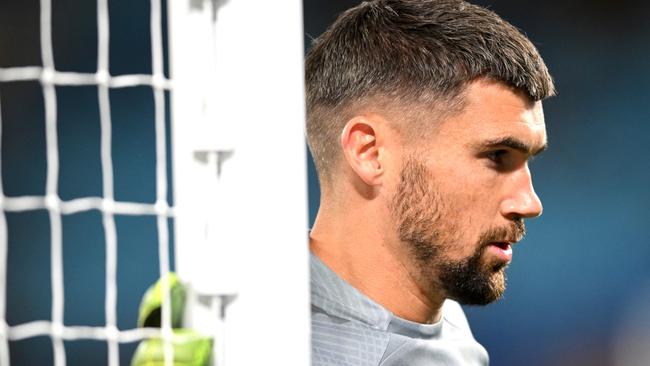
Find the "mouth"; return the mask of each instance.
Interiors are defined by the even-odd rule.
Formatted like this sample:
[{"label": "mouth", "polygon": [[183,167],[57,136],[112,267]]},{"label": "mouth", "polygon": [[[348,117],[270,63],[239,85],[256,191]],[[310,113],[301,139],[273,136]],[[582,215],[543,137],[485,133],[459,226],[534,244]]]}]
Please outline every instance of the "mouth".
[{"label": "mouth", "polygon": [[488,245],[488,251],[499,257],[502,261],[507,262],[511,262],[513,253],[511,243],[505,241],[503,242],[490,242]]}]

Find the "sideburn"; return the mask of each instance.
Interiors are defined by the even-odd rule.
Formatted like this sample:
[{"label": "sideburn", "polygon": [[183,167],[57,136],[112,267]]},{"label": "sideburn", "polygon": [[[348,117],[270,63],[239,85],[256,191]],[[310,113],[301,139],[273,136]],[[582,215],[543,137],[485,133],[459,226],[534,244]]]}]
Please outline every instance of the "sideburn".
[{"label": "sideburn", "polygon": [[408,249],[417,261],[422,265],[430,267],[432,262],[438,261],[444,240],[441,228],[444,209],[441,198],[432,183],[428,169],[417,157],[410,155],[405,158],[403,167],[400,173],[400,181],[395,194],[390,205],[390,209],[396,221],[397,233],[401,242],[408,245]]}]

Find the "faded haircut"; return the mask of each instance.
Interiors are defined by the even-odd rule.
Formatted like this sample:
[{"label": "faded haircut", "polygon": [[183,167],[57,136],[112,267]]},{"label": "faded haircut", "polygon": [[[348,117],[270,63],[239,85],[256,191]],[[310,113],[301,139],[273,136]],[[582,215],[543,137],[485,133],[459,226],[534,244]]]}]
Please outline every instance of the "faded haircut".
[{"label": "faded haircut", "polygon": [[344,12],[314,43],[306,58],[307,136],[321,182],[329,180],[341,154],[339,139],[344,125],[357,109],[369,103],[404,109],[420,106],[434,106],[442,111],[458,108],[462,93],[469,83],[480,78],[490,79],[504,83],[524,94],[533,102],[555,95],[553,81],[543,60],[530,40],[513,26],[490,10],[458,0],[377,0],[365,2]]}]

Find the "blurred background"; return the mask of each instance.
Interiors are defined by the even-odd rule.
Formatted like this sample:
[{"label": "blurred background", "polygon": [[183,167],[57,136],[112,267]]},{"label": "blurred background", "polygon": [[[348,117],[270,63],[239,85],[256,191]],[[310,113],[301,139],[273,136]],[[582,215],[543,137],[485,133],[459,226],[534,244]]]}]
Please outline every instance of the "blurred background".
[{"label": "blurred background", "polygon": [[[0,106],[2,122],[2,185],[6,196],[44,195],[47,170],[43,92],[39,81],[0,83]],[[110,90],[115,200],[155,204],[155,137],[153,92],[152,87],[141,86]],[[14,325],[36,320],[51,320],[50,237],[49,217],[46,210],[6,213],[9,237],[7,273],[7,324]],[[102,195],[99,110],[97,86],[56,86],[60,168],[59,193],[62,200]],[[106,260],[102,216],[97,210],[62,216],[65,303],[64,324],[102,326],[106,323],[104,305]],[[136,328],[139,302],[145,291],[159,277],[156,217],[115,215],[118,241],[117,304],[119,330]],[[97,9],[95,1],[53,0],[52,5],[52,39],[55,65],[58,71],[94,73],[97,68]],[[151,74],[150,1],[109,1],[110,37],[110,75]],[[41,66],[41,56],[39,0],[0,1],[0,67]],[[10,342],[11,365],[49,365],[53,363],[52,344],[48,336]],[[107,342],[82,340],[65,342],[67,365],[103,365],[107,359]],[[138,343],[120,344],[120,364],[127,366]],[[163,16],[163,31],[167,18]]]},{"label": "blurred background", "polygon": [[[470,2],[488,7],[523,31],[539,49],[556,81],[558,96],[544,103],[550,149],[531,164],[535,187],[544,205],[544,215],[528,223],[527,238],[514,248],[514,259],[509,271],[508,288],[502,301],[485,307],[467,307],[466,311],[475,336],[489,351],[492,365],[552,366],[557,365],[650,365],[650,25],[647,20],[650,2],[638,0],[545,0],[483,0]],[[304,0],[305,44],[322,33],[340,12],[359,3],[351,0]],[[318,186],[310,164],[310,219],[314,218],[318,203]]]},{"label": "blurred background", "polygon": [[[646,18],[650,11],[649,1],[579,0],[568,1],[494,0],[472,2],[487,6],[524,31],[538,47],[556,81],[559,95],[545,103],[550,149],[532,163],[536,189],[544,204],[544,215],[528,223],[528,237],[515,248],[515,258],[509,272],[509,287],[502,301],[489,306],[465,308],[476,338],[490,351],[492,365],[615,365],[650,365],[650,89],[650,27]],[[0,105],[2,121],[2,182],[7,196],[44,195],[46,170],[42,90],[38,82],[0,83]],[[13,326],[30,320],[50,320],[50,253],[49,222],[46,211],[8,213],[9,241],[7,322]],[[114,143],[115,193],[117,200],[153,203],[155,199],[153,93],[148,87],[111,90]],[[98,104],[96,87],[57,87],[61,165],[60,194],[62,199],[101,195]],[[63,217],[66,302],[66,325],[104,325],[104,236],[100,213],[94,211]],[[140,297],[158,275],[157,243],[155,217],[118,217],[118,326],[124,330],[135,326]],[[95,72],[97,48],[96,7],[93,1],[57,0],[53,2],[53,38],[56,69],[64,71]],[[149,1],[110,1],[110,74],[150,73]],[[0,1],[0,67],[41,65],[38,0],[26,0],[18,2]],[[304,0],[305,50],[343,10],[359,3],[351,0]],[[52,363],[51,343],[47,336],[11,343],[12,365],[46,365]],[[106,344],[99,341],[66,342],[69,364],[102,364],[106,359]],[[309,159],[310,222],[318,208],[319,191],[313,165]],[[128,364],[135,344],[121,345],[122,364]]]}]

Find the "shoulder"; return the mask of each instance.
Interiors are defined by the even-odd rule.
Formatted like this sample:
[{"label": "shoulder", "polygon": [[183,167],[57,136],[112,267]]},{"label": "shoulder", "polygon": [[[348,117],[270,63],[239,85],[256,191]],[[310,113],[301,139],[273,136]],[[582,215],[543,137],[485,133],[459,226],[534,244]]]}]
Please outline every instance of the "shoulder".
[{"label": "shoulder", "polygon": [[387,332],[357,321],[339,318],[320,311],[312,306],[312,366],[375,366],[379,364],[387,348],[390,337]]}]

